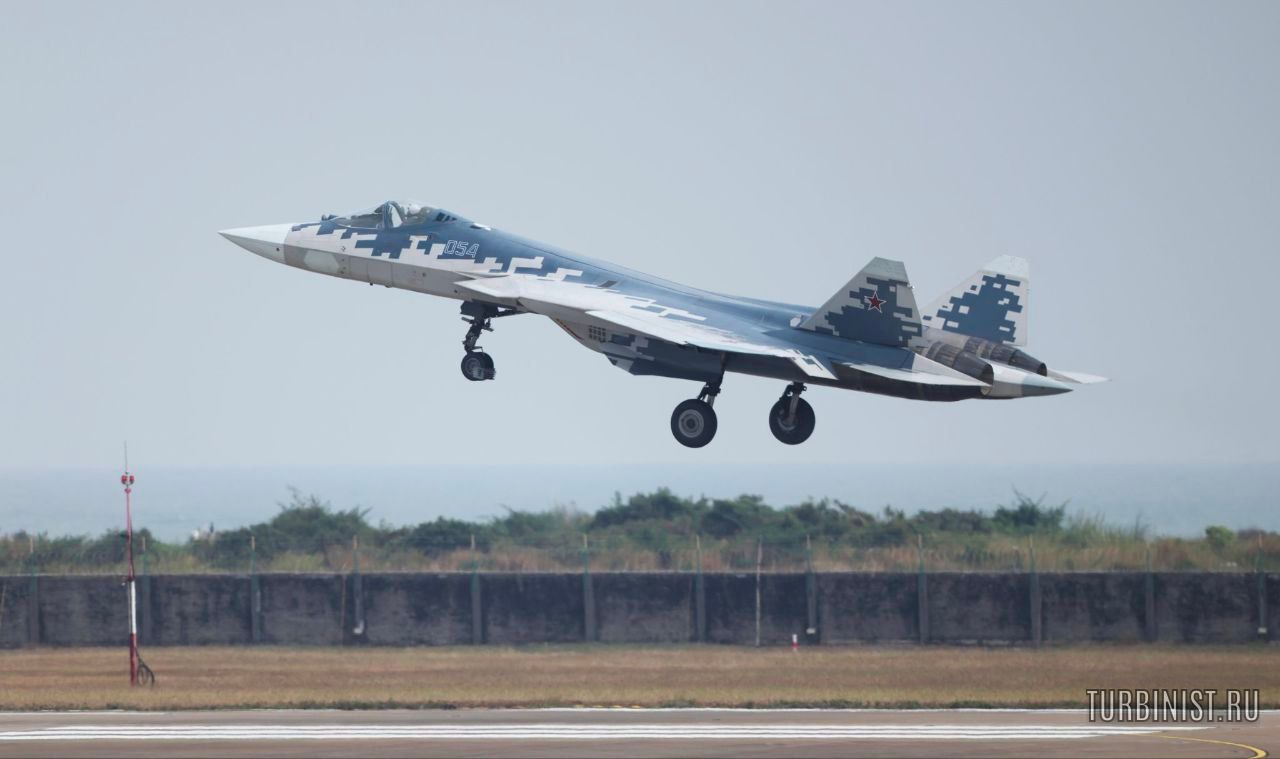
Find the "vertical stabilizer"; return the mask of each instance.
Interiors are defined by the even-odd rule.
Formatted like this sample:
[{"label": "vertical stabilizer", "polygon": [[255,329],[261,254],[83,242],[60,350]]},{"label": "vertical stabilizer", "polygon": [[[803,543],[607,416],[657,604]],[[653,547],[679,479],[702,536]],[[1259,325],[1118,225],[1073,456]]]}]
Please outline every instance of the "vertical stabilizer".
[{"label": "vertical stabilizer", "polygon": [[923,322],[926,327],[1023,347],[1027,341],[1027,313],[1030,284],[1029,263],[1024,259],[1011,256],[1000,256],[926,308]]},{"label": "vertical stabilizer", "polygon": [[919,311],[903,263],[876,257],[823,305],[796,327],[849,339],[889,346],[905,346],[923,332]]}]

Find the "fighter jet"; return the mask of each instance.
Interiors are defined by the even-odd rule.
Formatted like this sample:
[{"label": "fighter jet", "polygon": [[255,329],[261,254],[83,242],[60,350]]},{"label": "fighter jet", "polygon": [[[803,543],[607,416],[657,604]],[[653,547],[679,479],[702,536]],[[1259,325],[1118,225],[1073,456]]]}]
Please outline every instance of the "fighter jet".
[{"label": "fighter jet", "polygon": [[692,448],[705,446],[717,433],[714,405],[727,372],[755,375],[788,383],[768,415],[769,429],[780,442],[793,445],[808,440],[815,427],[815,411],[800,395],[812,384],[920,400],[1005,399],[1066,393],[1077,385],[1105,381],[1102,377],[1055,369],[1025,352],[1030,277],[1025,259],[998,257],[921,312],[902,263],[876,257],[821,306],[814,308],[704,291],[507,233],[445,210],[412,202],[393,201],[347,216],[323,215],[318,221],[229,229],[219,234],[261,257],[310,272],[461,300],[461,316],[469,326],[462,341],[461,373],[470,382],[495,379],[495,362],[477,343],[497,318],[530,313],[548,317],[577,341],[631,374],[669,377],[704,383],[697,396],[679,403],[671,415],[670,428],[677,442]]}]

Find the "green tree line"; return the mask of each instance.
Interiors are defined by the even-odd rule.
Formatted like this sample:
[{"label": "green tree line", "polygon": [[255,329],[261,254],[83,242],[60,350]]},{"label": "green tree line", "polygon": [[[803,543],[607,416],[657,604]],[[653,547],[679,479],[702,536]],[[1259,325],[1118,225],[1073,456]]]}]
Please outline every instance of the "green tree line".
[{"label": "green tree line", "polygon": [[[1019,569],[1037,562],[1046,569],[1136,569],[1153,562],[1168,569],[1249,569],[1280,564],[1280,535],[1211,525],[1200,539],[1156,537],[1141,523],[1123,527],[1067,513],[1067,504],[1050,505],[1016,492],[1011,503],[988,510],[942,508],[911,513],[889,507],[874,513],[829,498],[776,508],[753,494],[726,499],[682,496],[662,488],[615,499],[592,514],[561,507],[539,512],[509,510],[498,518],[474,521],[443,517],[409,526],[370,523],[368,508],[336,508],[322,498],[297,492],[267,521],[180,542],[160,541],[143,528],[134,535],[153,571],[248,571],[251,565],[262,571],[346,571],[353,568],[358,552],[367,570],[426,569],[551,570],[581,567],[584,559],[601,569],[742,569],[764,556],[772,569],[908,569],[922,559],[937,569]],[[0,537],[0,571],[11,574],[28,571],[111,572],[123,565],[125,544],[122,533],[113,531],[94,537],[33,535],[21,532]]]}]

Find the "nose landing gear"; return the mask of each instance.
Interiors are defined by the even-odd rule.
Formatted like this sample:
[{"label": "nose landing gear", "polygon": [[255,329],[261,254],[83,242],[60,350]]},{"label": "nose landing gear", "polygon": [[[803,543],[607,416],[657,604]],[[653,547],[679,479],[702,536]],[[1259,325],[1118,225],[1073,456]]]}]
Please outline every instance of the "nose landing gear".
[{"label": "nose landing gear", "polygon": [[464,355],[460,365],[461,372],[466,379],[473,381],[493,380],[496,374],[493,360],[488,354],[481,351],[474,351]]},{"label": "nose landing gear", "polygon": [[463,340],[465,354],[461,361],[460,368],[464,377],[471,381],[494,380],[496,373],[493,359],[476,344],[483,331],[492,331],[491,319],[516,313],[516,309],[502,310],[494,306],[472,302],[464,302],[461,307],[463,318],[470,326]]},{"label": "nose landing gear", "polygon": [[689,399],[678,404],[671,417],[671,430],[677,441],[686,447],[699,448],[708,444],[716,434],[718,424],[716,414],[713,408],[715,397],[719,394],[722,377],[714,382],[706,383],[696,399]]},{"label": "nose landing gear", "polygon": [[803,383],[795,382],[788,386],[781,397],[770,410],[769,419],[770,430],[777,440],[785,444],[794,445],[801,443],[808,439],[814,430],[816,419],[812,406],[799,397],[805,388]]}]

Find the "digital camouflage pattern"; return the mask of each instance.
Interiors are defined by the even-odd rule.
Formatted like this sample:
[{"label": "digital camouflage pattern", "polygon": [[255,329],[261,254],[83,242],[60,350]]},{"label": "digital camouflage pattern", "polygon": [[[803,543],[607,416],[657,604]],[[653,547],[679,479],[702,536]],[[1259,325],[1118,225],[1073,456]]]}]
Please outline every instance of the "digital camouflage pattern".
[{"label": "digital camouflage pattern", "polygon": [[903,263],[877,257],[818,309],[699,290],[500,231],[447,211],[411,203],[389,202],[364,213],[306,223],[225,230],[226,239],[268,259],[311,272],[462,300],[483,315],[530,312],[551,318],[582,345],[602,354],[625,371],[705,382],[712,401],[725,372],[745,373],[796,383],[832,386],[915,399],[941,401],[1059,394],[1100,377],[1053,370],[1014,347],[1025,345],[1029,272],[1025,260],[999,257],[920,314]]}]

